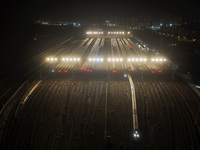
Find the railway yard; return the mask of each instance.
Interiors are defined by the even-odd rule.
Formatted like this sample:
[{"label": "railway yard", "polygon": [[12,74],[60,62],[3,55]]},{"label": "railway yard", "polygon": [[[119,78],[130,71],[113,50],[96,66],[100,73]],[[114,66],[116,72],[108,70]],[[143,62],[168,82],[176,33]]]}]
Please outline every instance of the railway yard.
[{"label": "railway yard", "polygon": [[39,150],[46,149],[88,150],[117,149],[136,149],[169,150],[173,149],[180,150],[195,150],[200,149],[200,118],[198,114],[200,103],[200,99],[190,86],[174,72],[169,66],[168,60],[162,56],[156,56],[150,52],[142,52],[130,37],[89,37],[79,36],[61,44],[48,53],[42,61],[44,67],[41,71],[41,78],[36,81],[37,85],[28,96],[22,93],[19,98],[15,102],[6,123],[1,139],[1,149]]}]

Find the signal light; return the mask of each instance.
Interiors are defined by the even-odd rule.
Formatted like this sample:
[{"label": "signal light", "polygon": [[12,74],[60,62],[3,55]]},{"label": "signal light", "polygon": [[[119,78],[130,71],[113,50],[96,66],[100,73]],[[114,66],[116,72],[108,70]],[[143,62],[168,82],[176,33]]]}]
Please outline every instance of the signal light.
[{"label": "signal light", "polygon": [[85,68],[81,68],[82,71],[91,72],[92,72],[92,70]]},{"label": "signal light", "polygon": [[113,73],[116,73],[116,70],[113,70]]},{"label": "signal light", "polygon": [[161,73],[163,71],[160,70],[157,72]]},{"label": "signal light", "polygon": [[64,72],[68,72],[68,70],[64,70]]},{"label": "signal light", "polygon": [[155,73],[155,71],[150,71],[153,73]]},{"label": "signal light", "polygon": [[57,71],[57,72],[61,72],[63,70],[60,69],[58,70]]}]

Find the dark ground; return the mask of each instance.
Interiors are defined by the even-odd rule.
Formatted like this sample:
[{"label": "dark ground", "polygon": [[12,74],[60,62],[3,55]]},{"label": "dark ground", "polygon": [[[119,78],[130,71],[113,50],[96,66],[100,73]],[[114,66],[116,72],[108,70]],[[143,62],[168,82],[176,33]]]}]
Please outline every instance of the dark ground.
[{"label": "dark ground", "polygon": [[[0,67],[0,96],[8,90],[8,89],[13,88],[10,93],[14,92],[19,85],[26,79],[33,75],[35,73],[39,74],[37,69],[39,69],[38,61],[39,57],[34,57],[47,50],[53,46],[80,32],[81,28],[76,28],[72,26],[64,26],[66,27],[58,26],[44,26],[31,23],[27,23],[22,25],[16,24],[6,26],[6,25],[2,28],[0,36],[1,36],[1,44]],[[30,73],[28,75],[24,73]],[[2,104],[2,99],[1,102]]]}]

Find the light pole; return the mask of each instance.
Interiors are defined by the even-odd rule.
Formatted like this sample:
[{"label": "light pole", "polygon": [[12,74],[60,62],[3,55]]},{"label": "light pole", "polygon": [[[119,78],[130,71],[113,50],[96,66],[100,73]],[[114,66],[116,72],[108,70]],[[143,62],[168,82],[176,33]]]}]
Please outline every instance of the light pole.
[{"label": "light pole", "polygon": [[39,71],[40,81],[42,78],[42,74],[40,69]]},{"label": "light pole", "polygon": [[195,123],[194,122],[195,126],[197,123],[198,117],[200,110],[200,105],[196,116]]},{"label": "light pole", "polygon": [[178,68],[178,66],[177,65],[173,65],[172,68],[173,72],[172,77],[172,81],[170,82],[173,82],[174,78],[175,72]]},{"label": "light pole", "polygon": [[141,73],[141,79],[143,79],[143,70]]},{"label": "light pole", "polygon": [[173,70],[172,77],[171,83],[172,81],[173,83],[174,78],[175,70]]}]

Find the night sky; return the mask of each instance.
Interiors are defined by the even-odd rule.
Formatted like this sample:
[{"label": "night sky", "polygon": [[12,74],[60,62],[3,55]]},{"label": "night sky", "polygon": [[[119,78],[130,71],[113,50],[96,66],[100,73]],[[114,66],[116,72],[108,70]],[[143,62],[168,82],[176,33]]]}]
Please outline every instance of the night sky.
[{"label": "night sky", "polygon": [[177,1],[168,0],[164,1],[153,0],[149,1],[145,0],[103,0],[85,0],[80,2],[72,0],[73,1],[63,0],[42,0],[44,1],[35,0],[30,2],[28,1],[24,2],[15,0],[8,0],[1,3],[1,18],[13,19],[14,18],[20,20],[32,20],[40,18],[59,20],[71,19],[78,20],[87,20],[91,18],[95,20],[98,19],[105,19],[111,16],[128,16],[133,17],[131,16],[150,15],[158,15],[166,13],[174,14],[181,13],[191,13],[195,15],[199,15],[200,11],[199,10],[199,0]]}]

